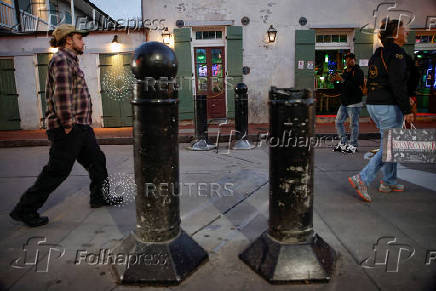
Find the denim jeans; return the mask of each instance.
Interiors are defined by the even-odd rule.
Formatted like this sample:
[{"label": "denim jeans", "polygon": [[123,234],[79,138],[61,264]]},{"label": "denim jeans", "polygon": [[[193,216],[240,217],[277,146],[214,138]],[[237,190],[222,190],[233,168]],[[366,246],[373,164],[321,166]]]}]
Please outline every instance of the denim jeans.
[{"label": "denim jeans", "polygon": [[362,169],[360,173],[361,179],[368,186],[376,177],[378,170],[382,168],[383,177],[382,179],[385,184],[392,185],[397,185],[397,163],[386,163],[382,162],[383,140],[383,130],[391,128],[401,128],[403,121],[403,115],[398,106],[396,105],[367,105],[367,109],[372,119],[380,130],[381,137],[380,144],[380,150],[372,157],[367,166]]},{"label": "denim jeans", "polygon": [[338,110],[336,117],[336,125],[337,133],[339,137],[342,144],[347,144],[347,137],[345,129],[344,124],[347,118],[350,117],[351,133],[350,142],[353,146],[358,147],[359,125],[359,120],[360,112],[362,107],[348,107],[341,105]]}]

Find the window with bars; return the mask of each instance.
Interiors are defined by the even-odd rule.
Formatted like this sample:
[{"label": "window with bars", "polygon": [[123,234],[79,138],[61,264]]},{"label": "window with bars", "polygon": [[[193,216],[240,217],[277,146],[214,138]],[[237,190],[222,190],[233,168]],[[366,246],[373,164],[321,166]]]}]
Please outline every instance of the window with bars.
[{"label": "window with bars", "polygon": [[316,43],[347,43],[347,34],[321,34],[316,36]]},{"label": "window with bars", "polygon": [[197,31],[196,34],[196,40],[200,40],[217,39],[222,39],[222,31]]}]

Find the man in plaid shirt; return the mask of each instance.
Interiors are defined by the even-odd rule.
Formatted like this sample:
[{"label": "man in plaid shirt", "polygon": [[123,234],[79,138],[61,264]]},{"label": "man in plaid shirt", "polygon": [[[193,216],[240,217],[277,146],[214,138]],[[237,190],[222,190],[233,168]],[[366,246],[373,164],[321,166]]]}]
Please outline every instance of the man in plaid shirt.
[{"label": "man in plaid shirt", "polygon": [[76,30],[74,26],[64,24],[56,28],[53,33],[53,37],[50,42],[52,46],[60,48],[50,61],[46,86],[46,93],[47,111],[45,115],[48,127],[47,134],[51,144],[49,162],[43,169],[36,181],[22,196],[19,202],[10,214],[14,220],[21,221],[32,227],[48,224],[48,218],[38,214],[37,209],[41,207],[48,198],[50,193],[54,191],[69,175],[76,160],[88,171],[91,180],[90,189],[90,207],[95,208],[122,202],[122,197],[118,197],[112,200],[106,200],[103,192],[108,190],[106,181],[108,176],[105,156],[97,143],[94,132],[91,127],[92,103],[82,69],[80,69],[77,55],[83,54],[84,44],[82,37],[88,34],[84,31]]}]

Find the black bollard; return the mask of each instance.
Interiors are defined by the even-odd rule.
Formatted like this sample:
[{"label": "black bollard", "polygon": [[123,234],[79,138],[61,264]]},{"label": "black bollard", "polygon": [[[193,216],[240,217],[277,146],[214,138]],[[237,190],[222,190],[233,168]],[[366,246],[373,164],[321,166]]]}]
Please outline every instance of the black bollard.
[{"label": "black bollard", "polygon": [[296,281],[328,281],[335,267],[336,255],[334,250],[320,237],[313,232],[313,177],[314,105],[311,91],[307,90],[279,89],[272,86],[269,94],[270,136],[270,164],[269,168],[270,184],[269,207],[269,229],[253,242],[240,256],[245,263],[271,283],[282,283]]},{"label": "black bollard", "polygon": [[178,101],[174,81],[177,70],[177,62],[174,52],[168,47],[158,42],[146,42],[136,49],[132,66],[136,79],[132,103],[133,111],[134,158],[135,181],[137,192],[135,200],[137,224],[135,231],[130,234],[113,253],[127,259],[121,263],[116,260],[112,264],[114,270],[121,283],[169,284],[176,284],[180,282],[204,261],[208,259],[208,254],[189,236],[180,228],[179,191],[179,164],[178,131]]},{"label": "black bollard", "polygon": [[247,93],[248,89],[245,83],[238,83],[235,88],[235,121],[236,137],[236,141],[232,147],[232,149],[239,150],[249,150],[254,148],[248,140],[248,95]]},{"label": "black bollard", "polygon": [[186,148],[189,150],[196,151],[206,151],[214,149],[216,146],[208,143],[208,137],[207,106],[207,95],[196,95],[194,102],[195,106],[195,138],[190,147]]}]

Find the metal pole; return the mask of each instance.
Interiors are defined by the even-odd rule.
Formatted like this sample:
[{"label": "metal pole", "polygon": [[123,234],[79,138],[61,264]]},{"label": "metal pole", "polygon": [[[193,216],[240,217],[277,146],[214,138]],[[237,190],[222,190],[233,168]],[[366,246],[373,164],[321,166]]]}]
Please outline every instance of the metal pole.
[{"label": "metal pole", "polygon": [[14,0],[14,6],[15,14],[17,21],[17,30],[18,32],[22,32],[23,30],[22,20],[21,15],[22,14],[20,10],[19,2],[18,0]]},{"label": "metal pole", "polygon": [[270,134],[269,138],[270,150],[270,165],[269,172],[270,178],[269,229],[256,240],[240,255],[241,259],[262,276],[272,283],[280,283],[293,281],[330,280],[335,264],[335,251],[313,231],[313,178],[314,122],[314,105],[311,91],[307,90],[279,89],[272,86],[269,94]]},{"label": "metal pole", "polygon": [[235,121],[236,137],[236,141],[232,148],[236,150],[249,150],[254,148],[248,140],[248,95],[247,93],[248,89],[245,83],[238,83],[235,88]]},{"label": "metal pole", "polygon": [[195,138],[190,147],[186,148],[189,150],[196,151],[206,151],[214,149],[216,146],[208,143],[208,138],[207,107],[207,95],[196,95],[194,100],[195,112],[195,120],[194,118],[195,126]]},{"label": "metal pole", "polygon": [[178,132],[178,101],[173,82],[177,69],[177,62],[174,52],[168,47],[158,42],[147,42],[136,49],[132,68],[137,80],[134,85],[133,112],[134,158],[135,180],[137,190],[136,201],[136,215],[137,219],[136,230],[124,240],[118,248],[114,250],[114,254],[130,255],[128,265],[112,264],[121,283],[153,283],[174,284],[179,283],[208,257],[207,253],[188,235],[180,228],[179,191],[179,165]]},{"label": "metal pole", "polygon": [[[74,0],[71,0],[70,3],[72,21],[72,25],[75,26],[76,24],[75,13],[75,9]],[[95,16],[94,19],[95,21]]]}]

